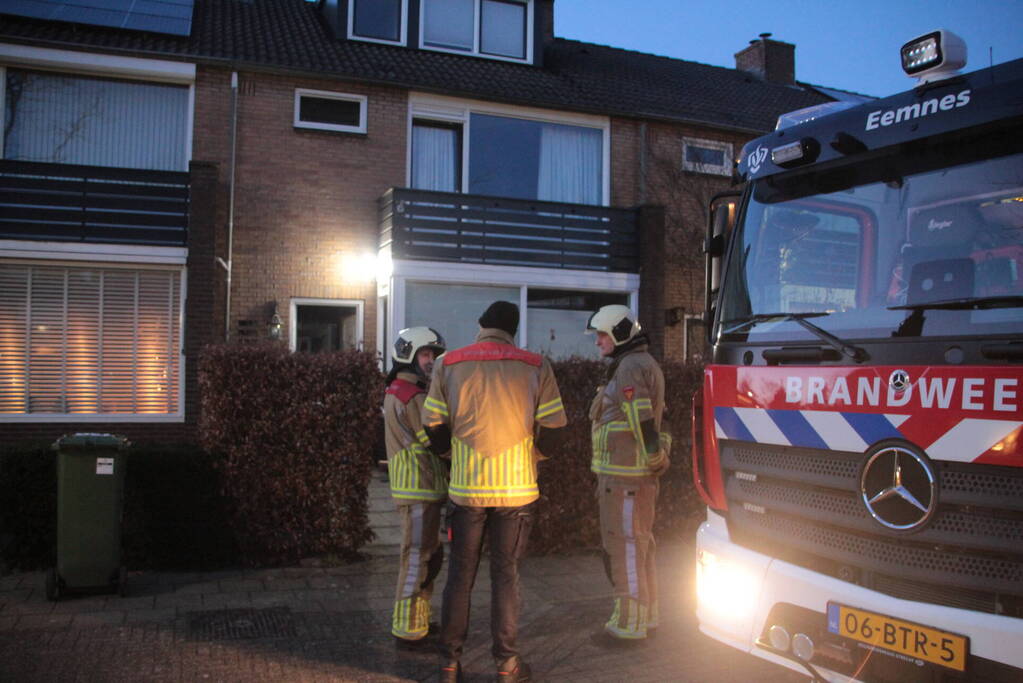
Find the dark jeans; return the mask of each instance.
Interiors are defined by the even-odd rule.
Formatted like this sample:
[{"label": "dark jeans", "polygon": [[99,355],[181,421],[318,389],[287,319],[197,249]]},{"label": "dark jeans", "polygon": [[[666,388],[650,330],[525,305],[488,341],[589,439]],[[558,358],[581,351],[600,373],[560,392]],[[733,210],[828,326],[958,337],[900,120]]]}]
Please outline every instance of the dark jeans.
[{"label": "dark jeans", "polygon": [[524,552],[533,522],[535,504],[518,507],[467,507],[454,505],[448,576],[443,595],[440,647],[442,656],[450,660],[460,659],[468,631],[471,595],[479,564],[485,533],[489,539],[491,582],[491,631],[493,640],[492,655],[500,662],[518,653],[516,644],[520,598],[517,562]]}]

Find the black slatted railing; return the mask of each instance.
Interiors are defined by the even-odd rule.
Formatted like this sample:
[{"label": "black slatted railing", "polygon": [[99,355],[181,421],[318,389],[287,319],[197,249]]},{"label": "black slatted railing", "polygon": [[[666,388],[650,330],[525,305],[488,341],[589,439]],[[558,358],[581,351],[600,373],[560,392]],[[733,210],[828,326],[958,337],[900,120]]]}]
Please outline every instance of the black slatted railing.
[{"label": "black slatted railing", "polygon": [[639,256],[635,211],[627,209],[392,188],[380,200],[381,247],[391,246],[392,258],[402,259],[526,266],[620,272],[638,272]]},{"label": "black slatted railing", "polygon": [[186,245],[189,207],[189,174],[185,172],[160,171],[0,160],[0,239],[16,239],[180,246]]}]

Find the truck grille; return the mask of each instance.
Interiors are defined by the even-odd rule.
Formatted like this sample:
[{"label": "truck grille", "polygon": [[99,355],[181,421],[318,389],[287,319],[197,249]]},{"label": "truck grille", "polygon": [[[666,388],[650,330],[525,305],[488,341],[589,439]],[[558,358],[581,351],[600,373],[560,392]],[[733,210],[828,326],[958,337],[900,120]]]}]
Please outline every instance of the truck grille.
[{"label": "truck grille", "polygon": [[895,533],[874,522],[861,501],[859,480],[864,454],[764,445],[722,440],[720,446],[729,510],[729,529],[735,541],[749,548],[896,597],[1023,618],[1023,470],[1017,468],[942,462],[938,464],[939,506],[929,524],[914,533]]}]

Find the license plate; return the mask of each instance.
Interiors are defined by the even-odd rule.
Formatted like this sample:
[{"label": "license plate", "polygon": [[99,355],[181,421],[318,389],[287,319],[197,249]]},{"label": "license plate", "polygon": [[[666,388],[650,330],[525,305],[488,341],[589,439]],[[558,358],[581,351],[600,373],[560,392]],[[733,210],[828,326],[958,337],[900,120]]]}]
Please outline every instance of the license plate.
[{"label": "license plate", "polygon": [[836,603],[828,602],[828,631],[878,648],[960,671],[965,671],[969,641],[966,637],[880,614]]}]

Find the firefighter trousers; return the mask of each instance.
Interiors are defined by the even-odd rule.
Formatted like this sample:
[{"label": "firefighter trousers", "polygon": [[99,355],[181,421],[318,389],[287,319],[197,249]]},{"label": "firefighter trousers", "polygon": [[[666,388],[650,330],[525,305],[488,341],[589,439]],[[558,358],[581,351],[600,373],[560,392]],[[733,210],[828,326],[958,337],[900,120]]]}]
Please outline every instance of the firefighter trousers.
[{"label": "firefighter trousers", "polygon": [[611,617],[605,625],[605,630],[613,636],[626,639],[641,639],[646,637],[648,628],[656,628],[658,617],[656,563],[656,544],[652,533],[658,489],[658,482],[645,479],[641,482],[612,483],[605,477],[599,477],[597,495],[600,514],[602,543],[605,555],[606,568],[614,591],[614,609]]},{"label": "firefighter trousers", "polygon": [[439,572],[443,559],[443,549],[439,537],[440,521],[445,501],[435,501],[399,505],[402,535],[399,570],[392,619],[392,634],[396,637],[408,640],[419,640],[428,634],[434,580]]}]

